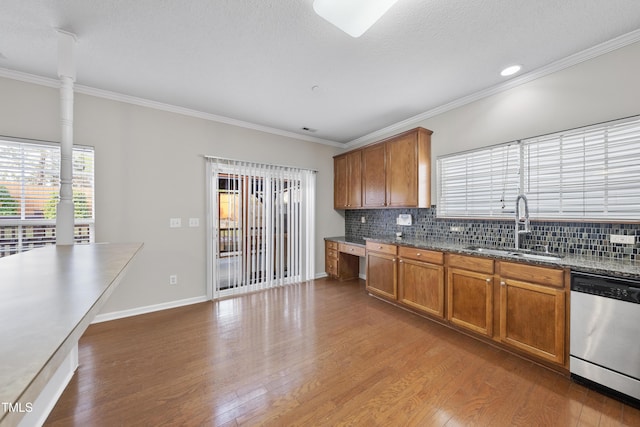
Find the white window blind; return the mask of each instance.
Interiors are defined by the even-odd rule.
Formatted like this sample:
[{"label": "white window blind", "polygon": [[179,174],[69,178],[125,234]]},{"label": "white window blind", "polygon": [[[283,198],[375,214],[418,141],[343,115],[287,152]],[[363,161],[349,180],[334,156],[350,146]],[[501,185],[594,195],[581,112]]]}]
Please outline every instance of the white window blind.
[{"label": "white window blind", "polygon": [[210,297],[217,298],[308,280],[314,278],[315,206],[315,171],[215,158],[207,158],[207,174],[209,221],[208,269]]},{"label": "white window blind", "polygon": [[[17,140],[0,138],[0,257],[55,243],[55,223],[59,189],[60,153],[59,145],[41,142],[26,142]],[[93,241],[94,209],[94,152],[92,148],[75,146],[73,150],[73,194],[75,209],[75,242],[80,243],[88,243]]]},{"label": "white window blind", "polygon": [[452,217],[473,217],[480,218],[504,217],[515,208],[511,202],[516,200],[518,192],[518,182],[519,154],[518,147],[513,144],[506,144],[444,157],[438,160],[439,189],[438,193],[439,197],[437,208],[439,216]]},{"label": "white window blind", "polygon": [[[640,221],[640,117],[626,119],[585,127],[468,152],[445,156],[438,159],[439,192],[437,209],[439,217],[460,217],[488,218],[512,217],[517,193],[524,193],[528,198],[531,218],[542,219],[607,220]],[[497,200],[504,200],[505,208],[497,209]]]},{"label": "white window blind", "polygon": [[529,199],[531,215],[540,218],[565,219],[599,219],[636,220],[640,219],[640,128],[640,120],[616,122],[579,129],[523,141],[525,181],[524,190]]}]

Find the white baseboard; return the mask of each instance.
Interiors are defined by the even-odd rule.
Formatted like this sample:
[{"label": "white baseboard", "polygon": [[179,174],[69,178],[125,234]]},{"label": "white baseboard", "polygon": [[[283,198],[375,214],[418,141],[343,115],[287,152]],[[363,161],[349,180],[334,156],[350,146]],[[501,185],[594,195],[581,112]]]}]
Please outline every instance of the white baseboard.
[{"label": "white baseboard", "polygon": [[134,316],[183,306],[204,302],[209,300],[206,295],[196,297],[162,303],[125,310],[107,313],[99,314],[96,316],[92,324]]},{"label": "white baseboard", "polygon": [[327,273],[325,272],[321,272],[323,273],[318,273],[315,275],[315,279],[318,279],[328,277]]}]

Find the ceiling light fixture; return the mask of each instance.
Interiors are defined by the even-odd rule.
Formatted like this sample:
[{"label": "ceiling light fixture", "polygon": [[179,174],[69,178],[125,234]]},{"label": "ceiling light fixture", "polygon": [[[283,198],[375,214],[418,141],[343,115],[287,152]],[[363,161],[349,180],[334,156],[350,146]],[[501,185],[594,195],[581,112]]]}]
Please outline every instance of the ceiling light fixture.
[{"label": "ceiling light fixture", "polygon": [[521,66],[519,65],[512,65],[502,70],[500,74],[504,77],[513,75],[514,74],[515,74],[521,70]]},{"label": "ceiling light fixture", "polygon": [[314,0],[313,7],[317,14],[343,31],[355,38],[359,37],[365,32],[389,10],[398,0]]}]

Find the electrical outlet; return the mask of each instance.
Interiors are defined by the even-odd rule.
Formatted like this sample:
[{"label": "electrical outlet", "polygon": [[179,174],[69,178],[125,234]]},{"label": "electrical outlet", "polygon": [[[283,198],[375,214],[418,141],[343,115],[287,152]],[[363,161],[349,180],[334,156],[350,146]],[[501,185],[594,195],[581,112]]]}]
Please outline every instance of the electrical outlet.
[{"label": "electrical outlet", "polygon": [[450,231],[455,232],[460,232],[462,231],[462,227],[460,226],[451,226],[450,229]]},{"label": "electrical outlet", "polygon": [[632,245],[636,243],[636,236],[634,235],[616,235],[612,234],[611,236],[610,234],[610,242],[612,243],[625,244]]},{"label": "electrical outlet", "polygon": [[170,228],[179,228],[182,226],[181,223],[181,218],[170,218],[170,220],[169,224]]},{"label": "electrical outlet", "polygon": [[366,219],[365,216],[362,216],[361,219],[361,223],[364,223],[362,224],[366,223]]},{"label": "electrical outlet", "polygon": [[178,279],[177,275],[170,275],[169,278],[169,284],[172,285],[177,285],[178,281]]}]

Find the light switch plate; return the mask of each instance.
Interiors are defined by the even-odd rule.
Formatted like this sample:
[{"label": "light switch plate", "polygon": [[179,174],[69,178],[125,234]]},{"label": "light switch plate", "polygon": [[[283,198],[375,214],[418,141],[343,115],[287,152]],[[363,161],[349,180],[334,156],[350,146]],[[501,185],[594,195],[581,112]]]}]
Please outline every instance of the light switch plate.
[{"label": "light switch plate", "polygon": [[181,218],[170,218],[170,222],[169,224],[170,228],[180,228],[181,226]]},{"label": "light switch plate", "polygon": [[189,218],[189,227],[199,227],[199,218]]}]

